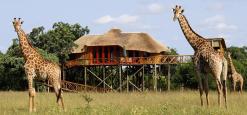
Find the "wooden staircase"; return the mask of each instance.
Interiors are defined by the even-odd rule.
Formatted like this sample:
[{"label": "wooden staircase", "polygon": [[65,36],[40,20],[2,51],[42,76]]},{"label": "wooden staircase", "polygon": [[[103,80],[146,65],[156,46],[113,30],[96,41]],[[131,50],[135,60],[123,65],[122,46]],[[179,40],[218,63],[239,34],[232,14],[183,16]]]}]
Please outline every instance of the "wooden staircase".
[{"label": "wooden staircase", "polygon": [[[63,91],[74,92],[88,91],[99,92],[107,92],[111,91],[111,89],[105,88],[95,87],[87,85],[85,85],[77,83],[67,81],[63,80],[61,82],[62,89]],[[52,87],[52,85],[42,82],[43,83],[39,82],[35,82],[39,85],[43,85],[47,87]]]}]

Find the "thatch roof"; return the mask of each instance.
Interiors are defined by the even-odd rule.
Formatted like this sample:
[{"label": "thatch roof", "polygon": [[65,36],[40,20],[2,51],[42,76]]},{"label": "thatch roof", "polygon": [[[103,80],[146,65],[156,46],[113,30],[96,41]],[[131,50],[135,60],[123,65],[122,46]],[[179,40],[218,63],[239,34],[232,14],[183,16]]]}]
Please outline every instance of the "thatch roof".
[{"label": "thatch roof", "polygon": [[147,51],[145,52],[154,53],[168,52],[170,51],[167,47],[153,39],[152,37],[145,33],[124,33],[119,29],[112,29],[106,33],[102,35],[89,35],[83,36],[76,40],[74,43],[78,45],[78,47],[75,47],[72,52],[73,53],[79,53],[84,52],[84,48],[87,46],[110,46],[117,45],[128,50]]}]

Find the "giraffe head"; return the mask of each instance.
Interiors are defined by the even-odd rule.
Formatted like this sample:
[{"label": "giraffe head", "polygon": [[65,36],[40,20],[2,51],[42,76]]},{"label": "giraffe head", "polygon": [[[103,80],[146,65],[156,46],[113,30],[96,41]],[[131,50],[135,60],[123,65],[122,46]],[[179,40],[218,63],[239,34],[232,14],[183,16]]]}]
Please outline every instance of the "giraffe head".
[{"label": "giraffe head", "polygon": [[174,18],[173,16],[173,21],[174,21],[180,17],[184,11],[181,7],[181,6],[176,5],[174,9],[173,7]]},{"label": "giraffe head", "polygon": [[16,32],[20,29],[22,24],[23,24],[23,21],[21,21],[21,18],[15,19],[17,18],[14,18],[13,25],[14,27]]}]

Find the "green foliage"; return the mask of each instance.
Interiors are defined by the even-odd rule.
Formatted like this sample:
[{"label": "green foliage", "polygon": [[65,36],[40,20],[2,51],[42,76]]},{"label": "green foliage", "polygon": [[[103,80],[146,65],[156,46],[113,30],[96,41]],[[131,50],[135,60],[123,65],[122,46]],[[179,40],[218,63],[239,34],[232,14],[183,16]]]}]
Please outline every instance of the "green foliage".
[{"label": "green foliage", "polygon": [[170,50],[170,52],[168,52],[168,55],[178,55],[177,50],[174,48],[169,48]]},{"label": "green foliage", "polygon": [[1,55],[0,58],[0,90],[21,90],[26,89],[27,86],[25,77],[24,76],[24,68],[23,70],[24,59],[19,57],[13,57],[9,55],[5,54],[7,55]]},{"label": "green foliage", "polygon": [[37,48],[36,48],[40,55],[41,53],[42,57],[43,57],[47,60],[57,63],[59,63],[59,59],[55,54],[49,53],[44,50]]},{"label": "green foliage", "polygon": [[172,76],[171,80],[172,84],[172,88],[176,88],[174,89],[181,87],[190,88],[194,89],[197,88],[197,84],[198,84],[197,80],[195,76],[194,66],[193,63],[190,63],[186,64],[178,65],[176,68],[175,74]]},{"label": "green foliage", "polygon": [[59,22],[58,23],[54,23],[52,29],[47,31],[48,32],[43,31],[45,30],[44,27],[40,27],[34,28],[30,34],[28,35],[31,42],[34,46],[44,50],[50,53],[54,54],[59,57],[59,62],[63,63],[64,62],[68,59],[68,55],[71,51],[72,47],[76,46],[74,43],[75,40],[84,35],[89,33],[89,30],[87,26],[84,28],[82,28],[79,24],[75,24],[71,25],[67,23]]}]

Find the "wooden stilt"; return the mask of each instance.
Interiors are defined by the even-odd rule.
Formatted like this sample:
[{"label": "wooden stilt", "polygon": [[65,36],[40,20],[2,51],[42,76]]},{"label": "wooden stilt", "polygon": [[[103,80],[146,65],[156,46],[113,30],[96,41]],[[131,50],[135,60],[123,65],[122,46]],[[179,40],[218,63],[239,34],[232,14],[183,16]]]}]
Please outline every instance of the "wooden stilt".
[{"label": "wooden stilt", "polygon": [[87,90],[87,67],[85,65],[84,70],[84,79],[85,91]]},{"label": "wooden stilt", "polygon": [[169,92],[170,90],[170,78],[171,74],[170,73],[170,64],[168,64],[168,78],[167,82],[168,88],[167,86],[168,90]]},{"label": "wooden stilt", "polygon": [[128,70],[128,66],[126,72],[127,70],[127,92],[129,92],[129,79]]},{"label": "wooden stilt", "polygon": [[144,89],[145,87],[145,82],[144,84],[145,80],[144,78],[145,76],[145,71],[144,67],[145,69],[145,65],[143,65],[142,78],[142,91],[146,90]]},{"label": "wooden stilt", "polygon": [[154,77],[153,75],[154,79],[154,91],[157,92],[157,77],[156,64],[154,66]]},{"label": "wooden stilt", "polygon": [[[105,80],[105,66],[103,66],[103,80]],[[105,90],[105,83],[103,84],[103,86]],[[104,81],[105,82],[105,81]]]},{"label": "wooden stilt", "polygon": [[120,92],[122,92],[122,79],[121,76],[122,78],[121,73],[122,75],[121,70],[121,64],[119,67],[119,78],[120,88]]}]

